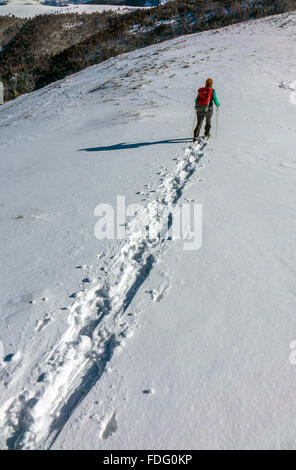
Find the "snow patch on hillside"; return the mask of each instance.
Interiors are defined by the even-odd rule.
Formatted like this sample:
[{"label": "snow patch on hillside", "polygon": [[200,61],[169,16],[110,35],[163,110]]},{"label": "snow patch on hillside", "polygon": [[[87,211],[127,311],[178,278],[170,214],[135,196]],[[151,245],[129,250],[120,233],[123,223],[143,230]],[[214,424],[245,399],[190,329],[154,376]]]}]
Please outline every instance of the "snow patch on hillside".
[{"label": "snow patch on hillside", "polygon": [[24,18],[31,18],[35,16],[45,14],[82,13],[88,13],[101,12],[111,10],[120,13],[125,13],[136,8],[137,7],[108,5],[96,5],[74,4],[64,2],[64,6],[57,6],[40,3],[38,0],[29,0],[25,2],[22,0],[12,0],[5,4],[0,5],[0,16],[15,15],[13,16]]}]

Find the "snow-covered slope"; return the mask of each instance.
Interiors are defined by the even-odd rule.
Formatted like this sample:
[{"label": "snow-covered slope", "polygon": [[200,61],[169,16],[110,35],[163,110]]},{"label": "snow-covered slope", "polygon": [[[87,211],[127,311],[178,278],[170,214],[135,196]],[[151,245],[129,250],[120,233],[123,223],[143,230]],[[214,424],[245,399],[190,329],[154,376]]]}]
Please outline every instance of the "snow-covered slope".
[{"label": "snow-covered slope", "polygon": [[[211,448],[295,448],[295,405],[296,369],[289,359],[291,341],[296,339],[295,302],[295,136],[295,93],[296,67],[294,63],[296,15],[290,14],[176,39],[112,59],[0,107],[0,141],[1,265],[3,272],[0,288],[3,359],[1,367],[1,443],[4,448],[158,449]],[[182,240],[157,242],[154,236],[146,237],[137,229],[143,225],[161,230],[164,211],[173,202],[184,203],[192,201],[203,205],[203,242],[200,250],[186,251]],[[218,132],[204,148],[187,142],[192,132],[195,90],[211,75],[221,103]],[[126,240],[99,241],[93,233],[99,214],[93,210],[102,202],[116,207],[116,195],[125,195],[127,204],[140,203],[144,209],[128,219]],[[158,210],[157,224],[153,216],[156,205]]]},{"label": "snow-covered slope", "polygon": [[124,13],[136,8],[136,7],[110,5],[96,5],[74,4],[68,3],[67,1],[61,2],[61,6],[55,6],[53,1],[51,6],[49,3],[45,4],[37,0],[10,0],[6,3],[0,4],[0,16],[13,15],[22,18],[31,18],[37,15],[55,13],[89,13],[100,12],[109,10],[113,10],[117,12]]}]

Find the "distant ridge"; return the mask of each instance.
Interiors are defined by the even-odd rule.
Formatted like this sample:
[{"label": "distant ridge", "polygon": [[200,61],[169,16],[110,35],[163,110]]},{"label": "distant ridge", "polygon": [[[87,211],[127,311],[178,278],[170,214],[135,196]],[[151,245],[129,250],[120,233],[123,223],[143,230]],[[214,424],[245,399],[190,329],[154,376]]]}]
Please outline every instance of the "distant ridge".
[{"label": "distant ridge", "polygon": [[3,37],[0,66],[0,76],[5,86],[5,99],[8,100],[25,93],[35,90],[83,69],[88,66],[99,63],[117,55],[154,44],[183,35],[214,29],[240,22],[295,10],[295,0],[245,0],[242,4],[234,0],[225,0],[218,3],[205,0],[176,0],[151,9],[147,8],[135,9],[123,15],[108,11],[102,13],[84,14],[68,13],[61,15],[43,15],[21,22],[15,19],[14,30],[10,18],[9,29],[3,16],[0,22],[0,33]]}]

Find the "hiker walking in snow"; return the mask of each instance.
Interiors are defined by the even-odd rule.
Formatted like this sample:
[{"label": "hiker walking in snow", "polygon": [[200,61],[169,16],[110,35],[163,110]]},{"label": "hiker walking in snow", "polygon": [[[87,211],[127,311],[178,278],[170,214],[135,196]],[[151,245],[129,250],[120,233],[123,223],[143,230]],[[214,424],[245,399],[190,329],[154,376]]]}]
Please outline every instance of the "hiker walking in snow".
[{"label": "hiker walking in snow", "polygon": [[204,118],[206,118],[205,132],[204,137],[210,138],[211,120],[213,113],[213,104],[214,102],[217,108],[221,105],[220,104],[217,97],[216,91],[212,87],[213,81],[210,77],[206,81],[205,87],[199,88],[197,97],[195,101],[195,106],[197,118],[197,124],[194,130],[194,136],[193,141],[196,141],[198,139]]}]

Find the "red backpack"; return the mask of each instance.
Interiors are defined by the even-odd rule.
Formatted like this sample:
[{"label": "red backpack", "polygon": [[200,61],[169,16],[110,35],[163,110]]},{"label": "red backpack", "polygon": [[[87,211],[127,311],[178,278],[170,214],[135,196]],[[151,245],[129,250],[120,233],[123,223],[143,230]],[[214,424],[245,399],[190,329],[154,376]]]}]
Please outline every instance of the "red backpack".
[{"label": "red backpack", "polygon": [[213,89],[209,87],[203,87],[198,90],[197,103],[199,105],[205,106],[209,105],[210,102],[212,97],[213,91]]}]

